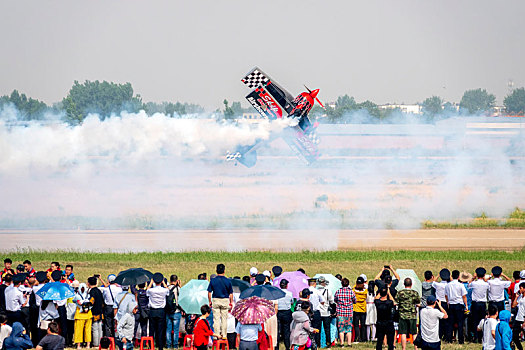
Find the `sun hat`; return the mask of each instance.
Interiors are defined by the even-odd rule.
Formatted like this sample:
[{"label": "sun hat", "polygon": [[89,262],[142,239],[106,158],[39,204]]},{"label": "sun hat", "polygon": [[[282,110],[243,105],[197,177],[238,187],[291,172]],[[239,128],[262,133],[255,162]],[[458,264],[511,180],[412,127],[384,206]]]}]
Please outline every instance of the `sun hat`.
[{"label": "sun hat", "polygon": [[324,276],[320,276],[317,280],[318,283],[320,284],[324,283],[329,284],[329,282]]},{"label": "sun hat", "polygon": [[461,282],[469,282],[472,278],[472,274],[468,272],[464,271],[463,270],[460,275],[458,280]]},{"label": "sun hat", "polygon": [[79,288],[80,284],[81,283],[77,280],[75,280],[71,283],[71,287],[74,288]]},{"label": "sun hat", "polygon": [[255,276],[258,274],[258,269],[256,267],[252,267],[251,269],[250,267],[250,276],[254,277]]}]

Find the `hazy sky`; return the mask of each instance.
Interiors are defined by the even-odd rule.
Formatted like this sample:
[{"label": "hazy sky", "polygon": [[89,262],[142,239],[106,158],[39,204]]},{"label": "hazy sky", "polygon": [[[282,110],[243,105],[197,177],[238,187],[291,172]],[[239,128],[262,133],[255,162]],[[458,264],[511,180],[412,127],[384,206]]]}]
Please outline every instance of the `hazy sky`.
[{"label": "hazy sky", "polygon": [[516,87],[525,85],[525,28],[523,24],[524,0],[502,1],[426,1],[379,1],[231,0],[141,1],[137,0],[87,1],[0,1],[0,96],[15,89],[50,103],[62,100],[75,80],[105,80],[130,83],[145,101],[187,101],[201,104],[211,109],[219,107],[223,99],[243,101],[249,91],[239,79],[256,64],[295,95],[301,91],[303,83],[321,90],[319,97],[327,102],[343,94],[353,95],[359,101],[369,99],[377,103],[398,102],[413,103],[435,94],[451,101],[459,101],[465,89],[483,87],[496,94],[499,104],[507,92],[508,79],[513,79]]}]

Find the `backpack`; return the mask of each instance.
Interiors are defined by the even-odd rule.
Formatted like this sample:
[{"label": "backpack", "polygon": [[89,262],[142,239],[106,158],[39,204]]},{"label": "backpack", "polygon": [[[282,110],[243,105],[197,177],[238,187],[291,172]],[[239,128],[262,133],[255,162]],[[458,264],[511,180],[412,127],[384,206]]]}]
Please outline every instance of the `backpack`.
[{"label": "backpack", "polygon": [[175,293],[176,288],[178,293],[178,287],[174,287],[174,288],[169,289],[169,293],[166,297],[166,301],[165,312],[169,314],[174,314],[179,308],[179,306],[177,300],[178,299]]}]

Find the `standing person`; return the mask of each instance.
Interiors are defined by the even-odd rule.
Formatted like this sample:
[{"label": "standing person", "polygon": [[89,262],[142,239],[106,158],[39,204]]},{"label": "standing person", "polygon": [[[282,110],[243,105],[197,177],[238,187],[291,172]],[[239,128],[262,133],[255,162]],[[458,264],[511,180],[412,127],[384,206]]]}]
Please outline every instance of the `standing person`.
[{"label": "standing person", "polygon": [[416,308],[420,306],[420,297],[418,292],[412,289],[412,280],[408,276],[404,281],[404,286],[405,288],[398,292],[395,298],[396,302],[399,306],[399,320],[398,331],[401,336],[401,341],[403,350],[406,350],[406,343],[407,335],[413,335],[417,334],[417,325],[416,327],[417,312]]},{"label": "standing person", "polygon": [[482,342],[484,338],[484,334],[480,331],[478,326],[481,320],[485,319],[486,311],[487,298],[489,287],[489,285],[485,279],[486,270],[482,267],[478,267],[475,271],[475,276],[474,280],[470,283],[470,287],[472,290],[472,295],[471,312],[469,316],[469,331],[474,331],[474,327],[476,327],[475,337],[474,337],[473,341]]},{"label": "standing person", "polygon": [[59,335],[59,328],[58,323],[53,321],[49,323],[47,331],[47,335],[42,338],[36,347],[36,350],[64,350],[65,346],[65,338]]},{"label": "standing person", "polygon": [[228,311],[232,308],[233,302],[233,290],[231,282],[228,278],[225,277],[225,264],[217,264],[216,271],[217,275],[215,278],[211,279],[208,288],[208,298],[209,304],[213,311],[213,322],[214,328],[221,339],[227,339],[227,327]]},{"label": "standing person", "polygon": [[467,292],[465,286],[458,281],[460,273],[457,269],[452,272],[452,281],[445,286],[445,295],[449,308],[448,313],[450,318],[447,325],[446,338],[446,342],[452,342],[453,330],[454,325],[457,323],[458,329],[458,335],[457,337],[459,345],[464,343],[464,321],[465,311],[468,311]]},{"label": "standing person", "polygon": [[117,326],[117,344],[121,350],[133,350],[133,343],[135,324],[135,318],[134,316],[138,310],[138,306],[135,300],[133,300],[125,305],[124,314],[121,316]]},{"label": "standing person", "polygon": [[[472,296],[472,289],[470,286],[470,282],[472,282],[473,276],[468,272],[464,271],[460,273],[458,281],[463,284],[467,292],[467,304],[468,310],[471,310]],[[476,326],[472,321],[471,313],[465,311],[464,316],[464,321],[465,337],[469,343],[475,338]]]},{"label": "standing person", "polygon": [[239,350],[258,350],[258,346],[257,342],[258,338],[258,334],[263,330],[261,324],[242,324],[238,322],[235,330],[239,337],[240,341],[239,346]]},{"label": "standing person", "polygon": [[337,326],[339,335],[340,345],[344,347],[345,334],[346,336],[348,345],[351,346],[352,342],[352,325],[353,309],[353,305],[357,300],[354,292],[349,286],[350,282],[347,278],[343,278],[342,283],[342,288],[335,292],[334,299],[337,305]]},{"label": "standing person", "polygon": [[[25,274],[17,274],[13,276],[13,283],[6,288],[4,292],[5,296],[6,304],[6,312],[8,319],[8,324],[12,326],[15,322],[23,322],[22,317],[21,309],[29,304],[29,295],[24,295],[19,289],[23,281],[25,281]],[[25,325],[22,323],[22,326],[26,327],[29,325]]]},{"label": "standing person", "polygon": [[[308,279],[309,289],[311,293],[310,294],[309,300],[312,305],[313,318],[311,323],[313,328],[320,329],[322,325],[321,314],[320,310],[321,306],[327,302],[320,292],[316,287],[317,283],[317,279],[312,278]],[[314,339],[317,345],[320,346],[320,333],[318,332],[314,334]]]},{"label": "standing person", "polygon": [[441,344],[439,334],[439,321],[442,319],[447,319],[448,317],[447,313],[443,307],[441,301],[437,300],[435,296],[429,295],[426,301],[427,306],[421,310],[420,316],[421,330],[421,337],[423,341],[422,350],[438,350],[441,348]]},{"label": "standing person", "polygon": [[177,275],[170,275],[170,284],[168,288],[169,292],[167,298],[165,312],[166,310],[166,348],[178,348],[179,338],[179,333],[180,321],[182,317],[181,311],[178,302],[181,285]]},{"label": "standing person", "polygon": [[424,276],[425,280],[421,283],[422,287],[421,302],[421,306],[422,308],[426,307],[427,298],[432,295],[434,296],[436,295],[436,291],[434,287],[433,286],[434,281],[435,283],[435,278],[432,272],[433,271],[428,270],[424,272]]},{"label": "standing person", "polygon": [[516,292],[515,294],[514,289],[517,282],[519,285],[520,277],[520,271],[514,271],[513,274],[513,278],[511,284],[508,289],[508,294],[510,298],[510,300],[514,300],[515,298]]},{"label": "standing person", "polygon": [[509,323],[511,316],[511,312],[504,310],[499,313],[499,318],[500,322],[497,324],[495,332],[495,350],[512,350],[511,345],[513,333],[510,327]]},{"label": "standing person", "polygon": [[355,332],[354,340],[356,343],[363,342],[367,340],[366,333],[366,300],[368,292],[365,288],[364,284],[365,284],[363,277],[358,277],[355,286],[352,288],[356,296],[356,303],[354,304],[353,315],[353,328]]},{"label": "standing person", "polygon": [[311,347],[307,344],[311,341],[309,333],[317,333],[320,331],[312,327],[308,315],[311,305],[309,302],[303,301],[301,304],[301,308],[299,311],[295,311],[292,315],[291,332],[290,338],[291,346],[293,350],[298,350],[303,347]]},{"label": "standing person", "polygon": [[[59,314],[59,320],[61,335],[66,338],[68,333],[67,311],[66,307],[67,301],[67,297],[66,299],[56,300],[55,303],[57,305],[57,309]],[[51,280],[55,282],[62,282],[62,271],[59,270],[59,266],[58,262],[54,262],[51,264],[57,268],[55,270],[51,271],[50,276],[51,274]]]},{"label": "standing person", "polygon": [[66,347],[73,347],[74,334],[75,314],[77,310],[77,305],[74,299],[82,300],[87,298],[87,292],[84,296],[79,290],[80,285],[79,281],[73,281],[70,285],[73,289],[75,293],[74,297],[67,299],[66,307],[67,315],[68,329],[68,333],[66,337],[64,337],[66,341]]},{"label": "standing person", "polygon": [[214,337],[218,338],[219,336],[213,332],[207,320],[211,312],[211,308],[207,305],[203,305],[201,308],[201,314],[202,314],[196,322],[193,330],[194,338],[194,345],[197,350],[207,350],[210,342],[210,337]]},{"label": "standing person", "polygon": [[369,281],[368,288],[367,287],[368,292],[366,301],[367,305],[366,321],[368,340],[372,341],[376,339],[376,332],[377,312],[375,304],[375,295],[376,297],[375,288],[375,281]]},{"label": "standing person", "polygon": [[164,281],[164,276],[160,273],[156,272],[154,275],[148,286],[146,293],[149,298],[149,335],[155,339],[156,345],[160,350],[162,350],[164,346],[164,338],[166,330],[166,316],[164,311],[166,304],[166,298],[169,293],[166,283]]},{"label": "standing person", "polygon": [[100,344],[100,340],[103,335],[102,324],[103,306],[104,298],[102,293],[98,287],[97,289],[97,278],[94,276],[87,278],[88,297],[92,302],[92,306],[91,310],[92,316],[92,345],[97,348]]},{"label": "standing person", "polygon": [[7,324],[7,318],[4,314],[0,314],[0,349],[4,348],[3,347],[3,343],[6,338],[9,337],[12,331],[12,327]]},{"label": "standing person", "polygon": [[278,324],[278,336],[277,349],[281,338],[284,343],[286,349],[290,349],[290,327],[292,320],[292,314],[291,307],[294,299],[292,294],[287,288],[289,281],[285,279],[281,279],[279,284],[281,289],[285,294],[285,296],[277,300],[278,306],[277,316]]},{"label": "standing person", "polygon": [[148,335],[148,331],[149,309],[149,297],[147,296],[147,292],[145,288],[146,287],[145,283],[137,285],[138,289],[136,291],[136,296],[139,308],[138,312],[135,315],[135,327],[134,334],[137,334],[137,329],[139,325],[141,329],[139,341],[140,341],[141,337]]},{"label": "standing person", "polygon": [[113,273],[108,276],[108,282],[106,282],[98,275],[99,280],[100,280],[104,287],[102,293],[104,299],[103,320],[103,332],[104,336],[109,337],[115,337],[115,320],[114,307],[117,303],[116,296],[122,292],[122,290],[115,282],[116,277]]},{"label": "standing person", "polygon": [[136,298],[134,294],[131,293],[130,289],[131,289],[129,285],[124,285],[120,288],[122,288],[122,292],[116,296],[115,300],[116,302],[113,307],[115,316],[115,320],[117,325],[120,320],[128,311],[128,304],[131,302],[136,302]]},{"label": "standing person", "polygon": [[33,345],[29,336],[23,326],[20,322],[15,322],[12,326],[11,335],[4,340],[3,346],[5,350],[22,350],[29,349],[33,347]]},{"label": "standing person", "polygon": [[480,321],[477,327],[477,331],[482,333],[482,350],[493,350],[495,347],[495,333],[498,322],[498,311],[495,305],[490,305],[488,309],[488,317]]},{"label": "standing person", "polygon": [[[504,303],[505,297],[505,289],[509,288],[511,284],[511,280],[504,274],[502,272],[502,268],[499,266],[494,266],[492,269],[492,278],[487,281],[489,286],[488,295],[489,305],[494,305],[498,308],[498,312],[501,312],[505,307]],[[500,278],[502,277],[506,280],[504,281]]]},{"label": "standing person", "polygon": [[77,307],[74,317],[74,342],[77,346],[77,350],[81,350],[82,343],[86,343],[86,347],[89,348],[91,347],[92,335],[92,324],[93,318],[91,310],[92,304],[92,300],[88,299],[88,295],[81,292],[75,294],[73,300]]},{"label": "standing person", "polygon": [[323,297],[325,299],[325,303],[320,305],[320,313],[322,324],[324,330],[326,342],[327,347],[330,348],[332,343],[331,332],[331,321],[332,319],[330,311],[330,305],[334,305],[334,297],[331,291],[327,286],[329,283],[323,275],[318,278],[319,288],[319,292]]},{"label": "standing person", "polygon": [[[381,271],[378,274],[375,279],[375,283],[378,288],[382,288],[383,284],[389,287],[391,295],[395,298],[397,291],[396,287],[399,283],[400,275],[393,269],[392,265],[385,265]],[[391,274],[395,275],[393,278]]]},{"label": "standing person", "polygon": [[3,279],[2,284],[0,284],[0,312],[5,313],[6,313],[6,306],[5,291],[12,283],[12,275],[10,274],[6,274]]},{"label": "standing person", "polygon": [[517,308],[517,314],[516,314],[512,331],[513,331],[513,340],[515,345],[518,350],[523,350],[521,343],[520,335],[522,331],[525,319],[525,282],[521,282],[519,286],[519,292],[516,297],[512,304],[512,307]]},{"label": "standing person", "polygon": [[393,310],[396,304],[395,299],[391,296],[389,288],[383,284],[376,296],[374,301],[377,311],[376,334],[377,339],[376,346],[376,350],[381,350],[386,336],[388,346],[388,350],[394,350],[394,340],[395,332],[393,318]]},{"label": "standing person", "polygon": [[[434,281],[432,284],[435,290],[436,299],[440,301],[442,306],[444,310],[448,312],[448,306],[445,295],[445,289],[446,285],[450,282],[450,271],[445,268],[439,272],[439,276],[441,280],[440,282]],[[445,339],[445,334],[448,327],[449,320],[447,316],[446,320],[445,318],[440,319],[439,324],[439,331],[440,339]]]}]

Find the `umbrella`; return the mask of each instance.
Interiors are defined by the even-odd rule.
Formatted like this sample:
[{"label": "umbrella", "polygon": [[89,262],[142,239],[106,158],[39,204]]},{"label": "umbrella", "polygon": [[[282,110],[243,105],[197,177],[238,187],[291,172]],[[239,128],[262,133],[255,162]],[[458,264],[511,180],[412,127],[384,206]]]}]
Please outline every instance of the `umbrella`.
[{"label": "umbrella", "polygon": [[179,306],[188,314],[201,314],[201,306],[208,304],[208,292],[207,290],[209,283],[207,280],[200,280],[192,279],[180,289],[179,300]]},{"label": "umbrella", "polygon": [[276,300],[282,298],[286,295],[282,290],[273,286],[265,285],[258,285],[249,288],[242,292],[239,299],[244,299],[255,296],[263,298],[267,300]]},{"label": "umbrella", "polygon": [[400,277],[398,285],[395,290],[399,290],[404,289],[404,279],[408,277],[412,280],[412,289],[417,291],[421,297],[422,289],[422,285],[420,280],[414,270],[410,269],[397,269],[396,272],[398,273]]},{"label": "umbrella", "polygon": [[246,299],[239,300],[236,304],[231,313],[241,324],[261,324],[263,323],[275,314],[275,308],[273,302],[259,297],[253,296]]},{"label": "umbrella", "polygon": [[132,268],[119,272],[114,282],[121,285],[136,285],[149,282],[153,275],[151,272],[142,268]]},{"label": "umbrella", "polygon": [[62,300],[70,298],[75,295],[74,291],[67,283],[55,282],[50,283],[46,283],[36,294],[44,300]]},{"label": "umbrella", "polygon": [[289,282],[287,289],[291,292],[294,298],[299,298],[299,294],[304,288],[308,288],[308,281],[309,277],[301,272],[299,271],[295,271],[291,272],[285,272],[275,279],[273,281],[273,285],[277,287],[282,279],[288,280]]},{"label": "umbrella", "polygon": [[[327,287],[332,293],[332,295],[334,295],[336,291],[340,289],[342,286],[341,281],[331,274],[316,274],[313,278],[317,279],[322,276],[328,281]],[[318,286],[316,287],[319,287],[319,283]]]},{"label": "umbrella", "polygon": [[232,284],[234,294],[235,293],[241,293],[245,290],[251,287],[249,283],[240,279],[230,279],[230,280]]}]

